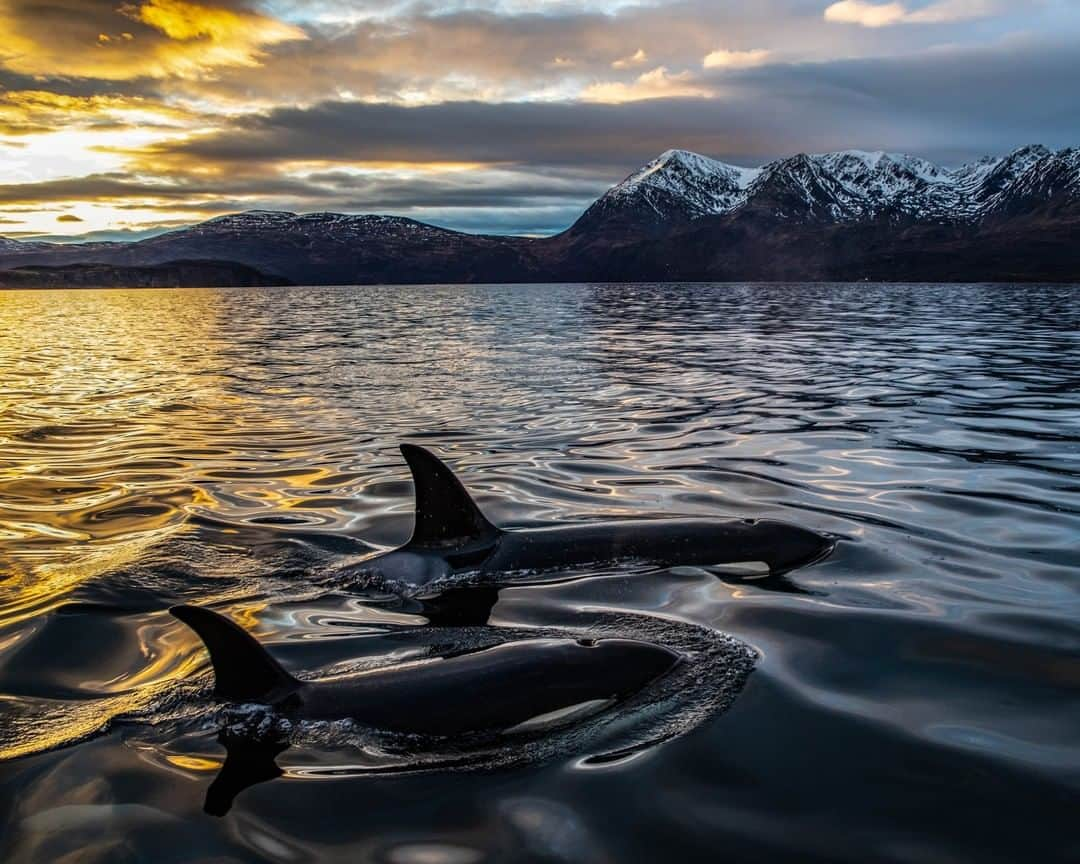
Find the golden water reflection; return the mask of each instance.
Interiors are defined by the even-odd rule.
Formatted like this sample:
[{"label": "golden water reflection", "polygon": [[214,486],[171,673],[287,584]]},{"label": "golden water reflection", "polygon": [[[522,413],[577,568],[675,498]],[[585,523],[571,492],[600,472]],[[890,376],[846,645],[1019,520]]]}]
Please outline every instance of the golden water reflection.
[{"label": "golden water reflection", "polygon": [[[143,549],[182,529],[191,513],[213,511],[217,502],[198,471],[236,469],[236,450],[243,451],[246,438],[269,443],[293,432],[271,416],[252,411],[246,395],[230,384],[231,351],[235,348],[220,291],[52,291],[0,293],[0,623],[10,623],[60,598],[94,576],[138,558]],[[301,506],[299,501],[278,502],[280,488],[324,481],[325,472],[309,468],[256,492],[272,506]],[[217,464],[228,453],[234,457]]]}]

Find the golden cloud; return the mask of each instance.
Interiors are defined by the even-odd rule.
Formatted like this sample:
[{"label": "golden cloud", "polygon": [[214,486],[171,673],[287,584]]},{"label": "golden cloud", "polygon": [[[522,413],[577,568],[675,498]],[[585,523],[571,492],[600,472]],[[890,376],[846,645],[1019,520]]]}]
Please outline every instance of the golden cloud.
[{"label": "golden cloud", "polygon": [[88,96],[75,96],[42,90],[9,90],[0,92],[0,130],[7,134],[20,135],[34,133],[44,133],[76,127],[135,125],[155,125],[178,126],[192,119],[190,114],[182,109],[142,97],[104,94]]},{"label": "golden cloud", "polygon": [[739,50],[731,50],[719,49],[707,55],[702,62],[705,69],[742,69],[755,67],[768,62],[772,55],[771,51],[763,49]]},{"label": "golden cloud", "polygon": [[125,4],[118,9],[122,14],[158,30],[173,40],[185,42],[203,38],[217,44],[270,45],[306,37],[303,31],[293,26],[253,13],[240,13],[227,9],[210,7],[181,0],[149,0],[141,4]]},{"label": "golden cloud", "polygon": [[663,98],[708,98],[714,95],[710,89],[697,82],[691,72],[672,73],[667,67],[661,66],[640,76],[632,82],[601,82],[586,87],[581,94],[582,101],[614,104]]},{"label": "golden cloud", "polygon": [[611,64],[613,69],[625,69],[643,65],[648,61],[648,56],[644,49],[639,48],[634,54],[618,59]]},{"label": "golden cloud", "polygon": [[28,14],[19,3],[7,2],[0,6],[0,31],[5,32],[5,43],[0,49],[0,59],[8,70],[27,75],[52,76],[60,70],[68,77],[89,77],[113,81],[141,78],[210,78],[218,68],[260,66],[268,48],[286,42],[308,39],[307,34],[300,28],[243,7],[232,8],[175,0],[147,0],[123,5],[96,3],[77,9],[58,4],[47,16]]}]

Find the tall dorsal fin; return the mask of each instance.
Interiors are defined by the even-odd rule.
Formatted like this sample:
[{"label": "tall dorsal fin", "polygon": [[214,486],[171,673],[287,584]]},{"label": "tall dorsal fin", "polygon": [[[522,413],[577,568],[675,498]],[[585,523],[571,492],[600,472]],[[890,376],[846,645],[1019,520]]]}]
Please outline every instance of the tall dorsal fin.
[{"label": "tall dorsal fin", "polygon": [[492,540],[500,534],[499,529],[490,523],[472,499],[460,481],[442,461],[429,451],[417,445],[403,444],[399,447],[413,475],[415,490],[415,522],[413,534],[408,545],[426,547],[440,547],[472,541]]},{"label": "tall dorsal fin", "polygon": [[231,620],[208,609],[187,605],[170,607],[170,613],[195,631],[201,638],[209,652],[215,675],[215,694],[224,699],[236,702],[256,702],[270,704],[284,697],[301,685],[299,681],[287,673],[254,638]]}]

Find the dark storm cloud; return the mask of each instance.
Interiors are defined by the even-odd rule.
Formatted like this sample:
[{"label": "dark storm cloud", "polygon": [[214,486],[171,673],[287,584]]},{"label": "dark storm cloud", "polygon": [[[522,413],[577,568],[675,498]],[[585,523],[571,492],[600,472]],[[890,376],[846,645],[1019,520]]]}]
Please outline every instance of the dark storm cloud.
[{"label": "dark storm cloud", "polygon": [[[715,119],[703,115],[701,103],[657,102],[622,106],[575,103],[505,103],[455,102],[416,107],[385,104],[329,102],[306,109],[282,109],[245,121],[244,127],[157,148],[157,156],[242,164],[291,160],[357,162],[469,162],[587,166],[610,164],[613,160],[638,159],[664,149],[672,135],[701,143],[714,142],[717,134]],[[709,102],[707,112],[714,115],[716,106]]]},{"label": "dark storm cloud", "polygon": [[[90,175],[46,181],[0,185],[0,204],[21,204],[45,202],[62,202],[75,200],[100,202],[130,199],[155,199],[189,202],[194,195],[218,195],[223,189],[222,183],[214,181],[188,179],[180,182],[163,183],[152,180],[131,179],[124,173]],[[234,195],[259,194],[308,197],[316,194],[317,190],[305,183],[285,179],[265,178],[254,182],[250,179],[236,181],[226,187]]]},{"label": "dark storm cloud", "polygon": [[29,75],[17,73],[0,67],[0,91],[45,91],[62,96],[85,98],[104,95],[111,95],[131,97],[157,97],[160,93],[160,83],[148,78],[138,78],[121,81],[113,81],[89,77],[68,77],[61,74],[47,75]]},{"label": "dark storm cloud", "polygon": [[1073,43],[1023,40],[985,49],[939,50],[914,57],[761,68],[742,74],[739,81],[745,92],[770,103],[800,107],[796,116],[813,124],[807,134],[830,146],[868,146],[915,151],[931,158],[962,159],[1035,141],[1054,147],[1075,146],[1080,137],[1080,54]]},{"label": "dark storm cloud", "polygon": [[899,59],[771,66],[724,76],[703,73],[702,80],[725,90],[713,99],[658,99],[624,104],[459,102],[417,107],[330,102],[307,109],[280,109],[244,122],[244,127],[159,147],[155,157],[165,162],[226,164],[248,169],[285,160],[345,162],[411,161],[461,161],[526,166],[556,166],[583,170],[595,178],[615,179],[669,147],[682,147],[753,164],[797,152],[852,147],[901,149],[929,156],[962,159],[1036,140],[1061,147],[1080,139],[1080,61],[1070,45],[1027,42],[980,50],[936,51]]},{"label": "dark storm cloud", "polygon": [[519,204],[544,205],[581,200],[581,174],[568,178],[542,175],[492,176],[482,172],[464,172],[438,176],[419,184],[414,178],[325,172],[300,179],[253,176],[209,180],[191,177],[182,182],[159,183],[153,180],[133,180],[122,174],[106,174],[39,182],[0,185],[0,204],[69,200],[120,201],[131,198],[183,202],[185,208],[194,195],[271,196],[283,199],[361,203],[367,207],[413,207],[429,205],[440,207],[468,207],[487,202],[494,206]]},{"label": "dark storm cloud", "polygon": [[582,190],[584,184],[602,182],[599,177],[578,173],[565,177],[530,173],[508,177],[483,171],[455,172],[420,180],[413,177],[387,177],[369,174],[360,175],[337,172],[328,172],[310,175],[306,180],[313,185],[328,191],[345,202],[385,208],[505,206],[545,206],[585,200]]}]

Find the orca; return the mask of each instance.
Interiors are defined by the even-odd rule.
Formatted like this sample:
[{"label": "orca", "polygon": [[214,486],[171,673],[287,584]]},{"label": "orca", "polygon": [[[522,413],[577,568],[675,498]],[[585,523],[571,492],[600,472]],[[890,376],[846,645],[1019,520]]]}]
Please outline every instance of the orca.
[{"label": "orca", "polygon": [[350,720],[380,731],[439,737],[525,733],[608,708],[633,696],[681,663],[684,655],[651,642],[610,638],[587,640],[540,638],[507,643],[461,655],[423,661],[324,680],[303,681],[287,673],[253,637],[228,618],[203,607],[179,605],[168,611],[198,634],[208,650],[215,677],[214,695],[227,702],[266,705],[290,720]]},{"label": "orca", "polygon": [[665,568],[687,566],[709,568],[750,562],[768,569],[755,574],[755,578],[774,578],[827,557],[834,550],[834,540],[789,523],[763,519],[724,521],[704,519],[671,519],[607,521],[518,530],[501,529],[489,521],[448,466],[430,451],[417,445],[403,444],[399,447],[412,473],[415,489],[415,521],[411,539],[402,547],[374,553],[356,563],[355,569],[376,574],[390,582],[421,586],[459,574],[478,573],[487,581],[506,582],[518,575],[575,569],[624,562],[638,562]]}]

